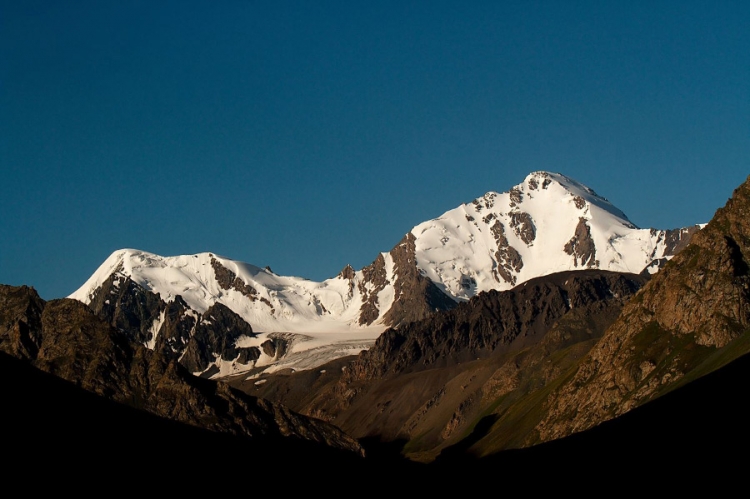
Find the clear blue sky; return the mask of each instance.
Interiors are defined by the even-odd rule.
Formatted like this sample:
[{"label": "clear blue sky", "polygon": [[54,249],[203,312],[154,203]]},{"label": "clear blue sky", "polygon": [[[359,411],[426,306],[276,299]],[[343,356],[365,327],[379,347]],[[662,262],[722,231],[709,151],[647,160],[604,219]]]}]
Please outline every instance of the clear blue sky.
[{"label": "clear blue sky", "polygon": [[534,170],[557,171],[583,182],[614,203],[639,227],[672,228],[707,221],[750,173],[750,2],[671,1],[367,2],[16,1],[0,0],[0,283],[33,285],[46,300],[75,291],[113,250],[129,247],[169,256],[209,251],[286,274],[321,280],[334,275],[348,262],[358,269],[393,247],[413,226],[490,191],[505,191]]}]

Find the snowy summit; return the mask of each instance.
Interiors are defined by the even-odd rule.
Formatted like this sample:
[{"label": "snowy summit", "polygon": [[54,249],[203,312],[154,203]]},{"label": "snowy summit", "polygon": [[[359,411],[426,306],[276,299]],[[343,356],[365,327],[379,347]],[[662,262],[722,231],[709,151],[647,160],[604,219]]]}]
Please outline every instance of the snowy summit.
[{"label": "snowy summit", "polygon": [[[323,355],[318,349],[318,361],[311,363],[298,356],[296,364],[314,367],[332,356],[343,356],[367,347],[387,327],[418,319],[489,290],[506,290],[536,277],[562,271],[596,269],[633,273],[655,272],[659,266],[687,244],[690,237],[700,226],[671,230],[641,229],[630,222],[625,214],[585,185],[558,173],[540,171],[529,174],[523,182],[502,193],[491,192],[414,227],[390,252],[380,253],[373,263],[357,271],[347,265],[337,277],[320,282],[276,275],[272,271],[210,253],[165,257],[132,248],[115,251],[71,298],[103,308],[125,293],[152,293],[162,305],[141,329],[149,332],[142,341],[152,349],[162,329],[166,304],[177,301],[197,317],[219,303],[251,326],[259,338],[244,337],[233,340],[236,347],[259,347],[266,334],[293,333],[308,341],[292,341],[284,356],[329,346]],[[227,368],[228,359],[218,356],[214,371],[224,373],[258,367],[261,358],[270,366],[281,359],[259,356],[249,364]]]}]

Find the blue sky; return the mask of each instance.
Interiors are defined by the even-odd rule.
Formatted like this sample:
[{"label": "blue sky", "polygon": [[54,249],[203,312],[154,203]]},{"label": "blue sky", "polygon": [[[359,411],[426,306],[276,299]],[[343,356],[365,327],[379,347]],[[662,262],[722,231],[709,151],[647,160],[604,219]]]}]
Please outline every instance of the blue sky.
[{"label": "blue sky", "polygon": [[560,172],[593,188],[625,212],[639,227],[673,228],[708,221],[750,171],[750,2],[403,2],[254,2],[237,0],[217,2],[45,2],[0,0],[0,284],[33,285],[45,299],[63,297],[76,290],[113,250],[135,248],[167,256],[208,251],[291,275],[320,280],[333,276],[348,262],[358,269],[395,245],[413,226],[490,191],[505,191],[536,169]]}]

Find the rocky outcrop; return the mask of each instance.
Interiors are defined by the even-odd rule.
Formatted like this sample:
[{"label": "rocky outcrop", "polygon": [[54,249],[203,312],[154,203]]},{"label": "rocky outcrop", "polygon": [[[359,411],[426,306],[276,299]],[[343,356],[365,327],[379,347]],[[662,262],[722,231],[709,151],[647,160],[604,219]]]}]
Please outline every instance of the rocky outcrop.
[{"label": "rocky outcrop", "polygon": [[96,314],[103,318],[114,327],[128,334],[130,340],[139,343],[145,343],[153,339],[154,333],[151,329],[152,325],[166,307],[165,302],[156,294],[145,290],[128,276],[119,271],[114,271],[93,294],[89,305]]},{"label": "rocky outcrop", "polygon": [[[215,303],[204,314],[196,313],[178,294],[172,302],[165,302],[156,294],[146,290],[126,276],[114,272],[95,293],[90,306],[95,314],[127,336],[129,341],[145,345],[169,359],[176,359],[191,372],[200,373],[205,371],[218,360],[235,361],[245,365],[252,364],[259,359],[261,350],[257,347],[240,348],[236,346],[237,339],[243,336],[250,337],[256,336],[249,324],[223,304]],[[233,282],[238,279],[227,269],[223,276]]]},{"label": "rocky outcrop", "polygon": [[257,300],[257,291],[251,286],[247,284],[233,272],[225,267],[214,258],[212,256],[211,261],[211,265],[214,271],[217,282],[222,289],[228,290],[233,289],[241,293],[252,301]]},{"label": "rocky outcrop", "polygon": [[359,321],[359,325],[367,325],[371,324],[379,317],[380,313],[378,298],[378,294],[389,284],[385,267],[385,261],[383,255],[379,254],[375,261],[368,266],[362,269],[362,280],[359,284],[359,290],[362,297],[362,304],[360,308]]},{"label": "rocky outcrop", "polygon": [[1,288],[0,297],[0,350],[18,358],[28,360],[36,358],[42,341],[41,330],[41,318],[45,303],[33,288],[26,286],[14,287],[6,286]]},{"label": "rocky outcrop", "polygon": [[[423,319],[440,310],[448,310],[456,306],[456,302],[442,291],[431,281],[422,275],[416,265],[415,236],[409,232],[388,254],[393,264],[392,276],[389,280],[384,254],[380,253],[373,263],[362,269],[362,279],[357,286],[362,298],[358,322],[361,325],[370,325],[380,318],[383,324],[393,327]],[[389,286],[393,286],[394,299],[388,309],[384,309],[388,304],[379,303],[378,295]],[[339,276],[348,273],[346,267]]]},{"label": "rocky outcrop", "polygon": [[523,194],[519,188],[515,187],[510,189],[509,194],[510,192],[510,207],[512,208],[523,201]]},{"label": "rocky outcrop", "polygon": [[[596,271],[577,271],[548,276],[530,281],[510,291],[483,293],[449,311],[384,332],[373,347],[359,355],[357,359],[341,367],[326,369],[317,374],[297,373],[268,382],[261,387],[244,385],[249,392],[279,400],[293,400],[294,410],[332,421],[357,437],[372,436],[387,440],[420,438],[411,447],[434,457],[446,444],[458,442],[480,415],[515,390],[513,397],[520,399],[550,383],[585,352],[616,316],[621,306],[646,281],[645,277]],[[553,340],[543,341],[554,328],[559,328]],[[523,374],[527,364],[536,367]],[[322,372],[329,371],[342,373],[337,376]],[[536,348],[536,355],[523,354]]]},{"label": "rocky outcrop", "polygon": [[446,365],[520,347],[537,342],[555,322],[573,308],[585,306],[592,302],[609,299],[614,296],[623,297],[632,295],[645,281],[642,277],[601,271],[567,272],[532,280],[510,291],[485,293],[466,303],[459,304],[456,309],[431,317],[424,321],[408,324],[396,329],[389,329],[382,334],[371,349],[361,353],[359,358],[347,370],[344,382],[389,376],[406,371],[412,372],[428,368],[434,365]]},{"label": "rocky outcrop", "polygon": [[353,267],[349,264],[347,264],[340,272],[337,276],[337,277],[348,280],[351,280],[355,278],[356,273]]},{"label": "rocky outcrop", "polygon": [[416,265],[415,248],[415,236],[409,232],[402,240],[390,253],[394,263],[394,293],[397,298],[384,316],[384,324],[393,327],[425,319],[437,311],[450,310],[456,306],[456,302],[445,294],[431,281],[422,275]]},{"label": "rocky outcrop", "polygon": [[750,216],[750,178],[733,192],[733,196],[705,227],[693,235],[690,244],[672,259],[625,308],[618,319],[580,365],[574,376],[550,397],[544,418],[537,427],[539,441],[546,441],[586,429],[626,412],[702,374],[717,368],[748,350],[739,339],[745,335],[750,322]]},{"label": "rocky outcrop", "polygon": [[[161,310],[158,317],[151,323],[149,340],[147,344],[157,351],[169,358],[179,359],[183,354],[194,333],[196,326],[200,320],[200,314],[192,310],[179,294],[170,303],[162,303]],[[100,317],[106,320],[108,316],[97,313]]]},{"label": "rocky outcrop", "polygon": [[667,255],[675,255],[683,249],[690,243],[692,236],[700,230],[702,226],[700,225],[695,225],[693,226],[677,229],[671,229],[664,231],[664,238],[666,246],[665,253]]},{"label": "rocky outcrop", "polygon": [[491,227],[491,231],[497,244],[497,249],[495,253],[495,262],[496,266],[493,270],[493,275],[498,282],[506,282],[510,284],[516,284],[517,280],[515,273],[519,272],[523,266],[523,261],[521,256],[517,250],[509,244],[508,240],[505,234],[504,225],[498,219]]},{"label": "rocky outcrop", "polygon": [[[233,272],[221,264],[213,255],[211,258],[211,265],[214,271],[215,277],[217,282],[222,289],[228,290],[232,289],[238,291],[252,302],[258,300],[267,306],[271,315],[275,314],[275,309],[270,301],[266,298],[259,295],[256,289],[245,282]],[[273,273],[269,268],[265,268],[269,273]]]},{"label": "rocky outcrop", "polygon": [[596,249],[594,241],[591,235],[591,229],[584,217],[581,217],[575,231],[574,235],[564,247],[565,252],[573,257],[575,267],[586,267],[590,268],[599,266],[599,261],[595,259]]},{"label": "rocky outcrop", "polygon": [[235,345],[237,341],[241,336],[251,337],[255,336],[250,325],[221,303],[216,303],[203,314],[194,329],[193,333],[188,342],[180,361],[190,372],[203,372],[219,358],[225,361],[231,361],[235,360],[247,364],[259,358],[259,352],[258,347],[240,348]]},{"label": "rocky outcrop", "polygon": [[528,213],[522,212],[513,212],[509,214],[510,218],[510,226],[518,237],[527,245],[531,245],[535,239],[536,235],[536,230],[533,219]]},{"label": "rocky outcrop", "polygon": [[[87,306],[75,300],[65,299],[45,303],[29,289],[0,286],[0,304],[4,304],[2,316],[3,322],[0,328],[1,348],[11,354],[17,349],[12,341],[5,340],[14,336],[14,330],[20,321],[35,329],[28,337],[38,339],[38,353],[25,359],[36,367],[107,399],[145,410],[156,415],[214,431],[237,435],[289,437],[312,441],[361,454],[363,449],[356,441],[331,425],[299,415],[282,406],[249,396],[222,383],[194,377],[177,362],[137,344],[131,343],[128,337],[97,317]],[[41,321],[37,314],[42,304]],[[22,309],[29,313],[19,314]]]}]

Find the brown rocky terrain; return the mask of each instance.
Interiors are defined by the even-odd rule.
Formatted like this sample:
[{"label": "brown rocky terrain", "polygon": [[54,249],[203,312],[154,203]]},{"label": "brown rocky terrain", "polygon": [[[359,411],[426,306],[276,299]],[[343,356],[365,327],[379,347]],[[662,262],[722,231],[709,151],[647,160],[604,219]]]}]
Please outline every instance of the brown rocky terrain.
[{"label": "brown rocky terrain", "polygon": [[574,375],[545,402],[545,416],[536,428],[539,440],[550,440],[589,428],[628,411],[683,384],[715,369],[748,351],[750,342],[747,332],[750,321],[750,217],[750,179],[736,189],[726,205],[719,209],[705,228],[693,236],[689,245],[672,259],[623,310],[622,314],[582,362]]},{"label": "brown rocky terrain", "polygon": [[573,256],[574,260],[575,266],[586,267],[590,268],[598,266],[599,262],[595,260],[596,249],[591,234],[591,230],[585,218],[581,217],[575,231],[575,235],[571,239],[564,247],[564,251],[569,255]]},{"label": "brown rocky terrain", "polygon": [[[718,369],[750,351],[750,337],[746,333],[750,319],[750,280],[748,258],[750,247],[750,188],[746,181],[704,229],[692,228],[664,232],[664,241],[677,255],[639,292],[649,273],[645,272],[640,278],[586,270],[536,279],[507,292],[484,293],[452,310],[419,322],[387,330],[372,349],[349,361],[342,360],[316,372],[273,378],[261,386],[233,382],[251,392],[277,400],[288,400],[295,409],[330,420],[351,434],[397,443],[400,453],[414,460],[431,461],[455,462],[455,456],[489,456],[505,449],[526,448],[588,430],[624,415]],[[585,266],[593,255],[586,251],[584,236],[570,245]]]},{"label": "brown rocky terrain", "polygon": [[[396,327],[402,324],[421,320],[440,310],[450,310],[456,306],[456,302],[445,294],[431,281],[422,275],[416,265],[415,246],[415,236],[409,232],[390,252],[394,265],[394,293],[398,298],[384,316],[383,323],[389,326]],[[381,253],[374,262],[362,270],[364,279],[359,286],[359,290],[363,297],[363,304],[361,308],[359,321],[360,325],[369,325],[377,319],[380,313],[377,301],[377,294],[389,284],[386,275],[384,258]],[[353,272],[346,275],[353,276]]]},{"label": "brown rocky terrain", "polygon": [[[622,306],[645,282],[646,277],[589,270],[563,273],[532,280],[510,291],[483,293],[452,310],[383,333],[372,348],[355,359],[341,359],[318,370],[269,377],[267,382],[259,385],[241,378],[228,382],[251,393],[287,404],[301,412],[331,421],[358,438],[371,437],[404,445],[404,453],[414,460],[430,461],[443,449],[464,439],[486,415],[506,412],[508,426],[523,425],[522,414],[513,413],[513,406],[521,400],[539,392],[578,360],[616,317]],[[512,446],[509,440],[495,446]]]},{"label": "brown rocky terrain", "polygon": [[394,272],[396,279],[394,286],[395,294],[398,298],[384,316],[384,324],[393,327],[425,319],[437,311],[450,310],[456,306],[456,302],[445,294],[431,281],[422,275],[416,265],[415,246],[414,234],[408,233],[390,252],[394,262]]}]

